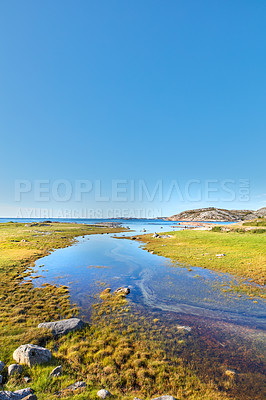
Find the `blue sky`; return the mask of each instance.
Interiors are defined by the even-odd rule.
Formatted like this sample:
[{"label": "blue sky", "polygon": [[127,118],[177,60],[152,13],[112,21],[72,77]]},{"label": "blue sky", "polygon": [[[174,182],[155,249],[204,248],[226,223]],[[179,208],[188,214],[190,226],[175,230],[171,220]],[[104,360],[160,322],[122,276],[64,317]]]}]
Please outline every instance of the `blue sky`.
[{"label": "blue sky", "polygon": [[[39,2],[25,1],[1,1],[0,6],[0,130],[1,139],[0,176],[0,216],[16,216],[21,208],[76,209],[160,209],[163,215],[169,215],[185,209],[207,206],[256,209],[266,205],[265,164],[266,124],[266,2],[261,0],[209,1],[147,1],[69,1],[63,0]],[[161,181],[163,186],[161,198],[159,193],[149,199],[132,193],[129,180],[138,188],[142,181],[151,192]],[[81,179],[93,187],[90,192],[79,197],[76,191],[77,183]],[[30,182],[31,188],[17,199],[15,186],[22,180]],[[127,191],[121,202],[111,191],[112,182],[122,181],[117,185]],[[65,201],[53,195],[55,187],[67,191],[71,186],[71,197]],[[96,191],[97,182],[101,182],[101,189],[109,200],[101,201]],[[38,186],[40,181],[49,195],[42,201]],[[181,193],[169,195],[172,185],[178,185]],[[215,192],[210,194],[205,186],[214,188]],[[232,191],[224,192],[224,185]]]}]

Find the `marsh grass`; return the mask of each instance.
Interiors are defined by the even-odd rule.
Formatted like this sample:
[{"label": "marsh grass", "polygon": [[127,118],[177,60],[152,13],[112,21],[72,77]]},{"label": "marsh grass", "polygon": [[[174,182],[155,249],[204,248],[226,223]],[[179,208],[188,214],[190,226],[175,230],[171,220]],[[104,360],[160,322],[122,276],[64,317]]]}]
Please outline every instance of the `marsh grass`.
[{"label": "marsh grass", "polygon": [[[54,393],[63,389],[78,380],[85,380],[87,384],[86,391],[79,393],[61,393],[60,398],[77,400],[96,399],[97,390],[104,387],[111,391],[116,399],[132,399],[135,395],[143,399],[162,394],[173,394],[177,399],[206,400],[225,400],[229,398],[227,393],[234,395],[235,382],[221,373],[218,381],[207,375],[201,378],[182,359],[183,350],[191,344],[191,339],[183,333],[169,328],[161,324],[158,318],[146,318],[142,314],[133,313],[127,299],[120,295],[113,295],[106,291],[102,293],[94,306],[91,323],[82,330],[54,340],[49,331],[36,329],[39,323],[77,315],[79,310],[70,303],[68,287],[45,284],[38,288],[33,286],[34,262],[38,257],[46,255],[53,249],[67,246],[73,243],[74,237],[94,233],[104,233],[107,229],[75,224],[28,225],[20,224],[0,224],[0,359],[8,365],[13,362],[12,353],[20,344],[31,343],[46,346],[52,351],[53,357],[49,364],[37,366],[30,369],[24,366],[23,376],[15,376],[7,381],[7,367],[3,372],[5,389],[12,390],[28,386],[23,379],[24,375],[32,378],[30,385],[35,391],[39,400],[58,398]],[[50,371],[60,363],[63,367],[63,375],[58,378],[50,378]],[[176,350],[173,354],[166,351],[166,343]],[[195,349],[195,354],[200,351]]]}]

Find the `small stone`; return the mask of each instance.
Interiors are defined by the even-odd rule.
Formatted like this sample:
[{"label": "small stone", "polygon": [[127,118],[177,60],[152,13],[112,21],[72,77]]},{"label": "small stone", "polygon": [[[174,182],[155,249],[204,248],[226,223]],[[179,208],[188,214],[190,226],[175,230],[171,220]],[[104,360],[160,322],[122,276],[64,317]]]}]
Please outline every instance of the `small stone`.
[{"label": "small stone", "polygon": [[226,370],[225,373],[225,375],[231,378],[234,378],[236,376],[236,372],[233,370]]},{"label": "small stone", "polygon": [[11,376],[15,374],[21,374],[23,370],[23,367],[21,365],[17,364],[10,364],[12,365],[8,366],[8,376]]},{"label": "small stone", "polygon": [[0,384],[2,384],[3,380],[3,376],[1,374],[0,376]]},{"label": "small stone", "polygon": [[82,381],[79,381],[65,388],[54,393],[54,395],[58,395],[59,396],[64,395],[68,395],[74,391],[77,390],[86,388],[87,385],[86,382]]},{"label": "small stone", "polygon": [[151,399],[154,400],[177,400],[172,396],[168,395],[165,395]]},{"label": "small stone", "polygon": [[179,330],[184,330],[188,332],[191,332],[192,328],[188,326],[184,326],[178,325],[177,328]]},{"label": "small stone", "polygon": [[4,362],[0,361],[0,373],[2,371],[5,366]]},{"label": "small stone", "polygon": [[227,254],[216,254],[216,257],[223,257]]},{"label": "small stone", "polygon": [[116,289],[114,293],[115,294],[119,294],[128,295],[130,292],[130,288],[126,287],[121,287],[117,289]]},{"label": "small stone", "polygon": [[97,392],[97,396],[101,398],[101,399],[105,399],[110,396],[112,396],[112,395],[109,391],[105,389],[102,389]]},{"label": "small stone", "polygon": [[31,382],[31,378],[27,376],[26,376],[22,379],[24,379],[25,383],[27,383]]},{"label": "small stone", "polygon": [[86,382],[82,381],[77,381],[79,382],[76,382],[73,384],[67,387],[66,390],[68,390],[73,391],[81,388],[85,388],[87,386]]},{"label": "small stone", "polygon": [[50,374],[51,377],[58,377],[62,375],[62,366],[60,366],[62,365],[58,366],[52,370],[52,372]]}]

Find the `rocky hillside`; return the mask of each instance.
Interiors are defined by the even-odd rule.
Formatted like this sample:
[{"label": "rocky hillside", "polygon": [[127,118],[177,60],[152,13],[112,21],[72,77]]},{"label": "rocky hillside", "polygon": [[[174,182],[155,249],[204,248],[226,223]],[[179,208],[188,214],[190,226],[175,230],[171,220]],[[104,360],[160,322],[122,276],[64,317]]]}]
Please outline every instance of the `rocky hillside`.
[{"label": "rocky hillside", "polygon": [[230,210],[222,209],[211,207],[207,208],[203,208],[185,211],[167,218],[167,220],[178,221],[236,221],[251,220],[260,217],[266,216],[266,207],[260,209],[256,211],[250,210]]}]

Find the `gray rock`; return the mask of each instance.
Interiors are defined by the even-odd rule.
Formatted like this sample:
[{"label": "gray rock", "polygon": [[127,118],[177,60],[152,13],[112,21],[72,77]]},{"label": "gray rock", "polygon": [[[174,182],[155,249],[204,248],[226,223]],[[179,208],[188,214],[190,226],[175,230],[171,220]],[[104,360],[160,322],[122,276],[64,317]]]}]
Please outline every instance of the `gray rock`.
[{"label": "gray rock", "polygon": [[18,362],[19,363],[28,365],[30,367],[34,366],[33,365],[45,363],[50,361],[51,359],[51,352],[47,349],[36,345],[30,344],[25,344],[27,345],[22,345],[14,351],[13,356],[14,360]]},{"label": "gray rock", "polygon": [[70,391],[74,391],[78,389],[85,388],[87,386],[86,382],[82,381],[77,381],[79,382],[76,382],[73,384],[67,387],[65,390]]},{"label": "gray rock", "polygon": [[154,400],[177,400],[172,396],[168,395],[165,395],[151,399]]},{"label": "gray rock", "polygon": [[2,384],[3,380],[3,376],[1,374],[0,376],[0,384]]},{"label": "gray rock", "polygon": [[31,382],[31,378],[27,376],[26,376],[22,379],[24,379],[25,383],[27,383]]},{"label": "gray rock", "polygon": [[216,257],[223,257],[227,254],[216,254]]},{"label": "gray rock", "polygon": [[5,366],[4,362],[0,361],[0,373],[2,371]]},{"label": "gray rock", "polygon": [[160,237],[156,232],[153,234],[153,238],[159,238]]},{"label": "gray rock", "polygon": [[23,367],[21,365],[17,364],[10,364],[12,365],[8,366],[8,376],[11,376],[15,374],[21,374],[23,370]]},{"label": "gray rock", "polygon": [[37,400],[37,396],[35,394],[31,394],[23,398],[23,400]]},{"label": "gray rock", "polygon": [[42,328],[51,330],[52,334],[56,336],[64,335],[70,332],[75,331],[84,327],[84,322],[81,320],[77,318],[72,318],[68,319],[62,320],[57,321],[44,323],[40,323],[37,328]]},{"label": "gray rock", "polygon": [[26,397],[33,394],[33,390],[30,388],[26,388],[12,392],[10,391],[0,391],[0,400],[21,400],[21,399],[25,400]]},{"label": "gray rock", "polygon": [[97,396],[101,398],[102,399],[106,399],[108,397],[112,396],[112,395],[109,391],[105,389],[102,389],[97,392]]},{"label": "gray rock", "polygon": [[62,366],[60,366],[62,365],[58,366],[52,370],[52,372],[50,374],[51,377],[58,377],[62,375]]},{"label": "gray rock", "polygon": [[114,291],[114,294],[121,294],[128,295],[130,292],[130,288],[126,287],[121,287],[117,289]]},{"label": "gray rock", "polygon": [[63,395],[68,395],[72,393],[74,391],[79,389],[83,389],[87,387],[87,386],[86,382],[82,381],[79,381],[65,388],[54,393],[54,395],[60,396]]}]

